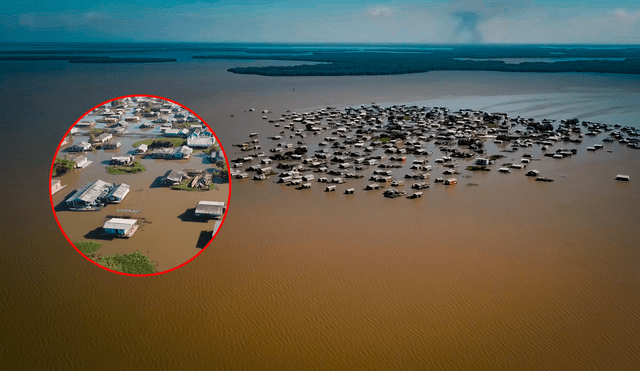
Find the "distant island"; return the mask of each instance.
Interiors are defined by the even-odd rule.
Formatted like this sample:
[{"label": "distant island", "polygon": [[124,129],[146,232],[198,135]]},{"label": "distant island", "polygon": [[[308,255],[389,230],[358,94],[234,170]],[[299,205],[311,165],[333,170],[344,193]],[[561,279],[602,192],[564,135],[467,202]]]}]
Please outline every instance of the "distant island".
[{"label": "distant island", "polygon": [[233,73],[272,76],[337,76],[360,75],[392,75],[438,71],[488,71],[511,72],[568,72],[593,73],[640,74],[640,45],[478,45],[436,44],[430,45],[408,44],[243,44],[239,43],[215,44],[179,44],[113,44],[111,50],[103,45],[68,44],[55,45],[43,50],[23,43],[19,49],[0,50],[0,61],[44,61],[57,60],[83,64],[185,62],[182,56],[189,52],[191,60],[246,60],[281,61],[293,62],[288,66],[232,67],[227,70]]},{"label": "distant island", "polygon": [[178,60],[171,58],[123,58],[101,57],[66,56],[48,55],[11,56],[5,56],[0,56],[0,61],[37,61],[60,60],[66,60],[70,63],[152,63],[175,62]]},{"label": "distant island", "polygon": [[[292,61],[309,63],[289,66],[239,67],[229,68],[229,72],[240,74],[252,74],[270,76],[334,76],[357,75],[390,75],[427,72],[432,71],[490,71],[513,72],[572,72],[640,74],[640,50],[636,45],[625,48],[592,47],[584,48],[574,46],[546,48],[538,46],[453,46],[449,48],[380,48],[364,50],[343,49],[312,51],[308,49],[272,50],[253,50],[249,48],[243,54],[233,53],[210,55],[197,55],[192,59],[263,60]],[[524,59],[519,63],[505,63],[504,59]],[[548,59],[550,62],[529,61],[525,59]]]}]

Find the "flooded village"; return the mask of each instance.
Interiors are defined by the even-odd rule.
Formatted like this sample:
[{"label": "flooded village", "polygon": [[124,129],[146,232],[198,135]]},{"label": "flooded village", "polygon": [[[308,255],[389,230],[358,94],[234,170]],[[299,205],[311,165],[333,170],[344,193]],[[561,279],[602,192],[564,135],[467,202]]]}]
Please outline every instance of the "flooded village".
[{"label": "flooded village", "polygon": [[[66,235],[83,253],[96,262],[111,269],[128,273],[152,273],[165,271],[187,262],[206,247],[217,231],[225,214],[229,196],[229,175],[224,152],[209,128],[190,112],[177,104],[156,98],[140,96],[114,100],[98,107],[79,120],[64,138],[54,161],[51,193],[56,216]],[[126,268],[127,264],[140,265],[141,260],[147,265],[141,270]]]},{"label": "flooded village", "polygon": [[[583,121],[576,119],[558,120],[510,117],[508,113],[492,113],[467,109],[452,111],[445,107],[425,107],[402,105],[384,106],[372,104],[341,109],[328,107],[304,113],[288,112],[279,115],[264,109],[262,119],[273,130],[262,133],[268,145],[263,151],[258,133],[248,133],[246,142],[234,144],[236,157],[231,160],[231,176],[236,179],[252,179],[256,181],[269,181],[295,188],[302,191],[316,188],[326,192],[338,191],[350,197],[359,192],[379,192],[383,197],[396,198],[401,196],[411,199],[422,198],[426,190],[432,187],[479,186],[491,171],[501,177],[522,177],[519,183],[538,182],[547,183],[555,181],[553,168],[580,152],[589,152],[591,156],[605,156],[612,151],[612,141],[631,149],[640,149],[640,132],[634,127]],[[611,168],[611,180],[630,181],[629,175],[616,173],[615,168]]]},{"label": "flooded village", "polygon": [[[374,78],[286,79],[244,76],[225,80],[226,64],[216,62],[196,70],[158,65],[149,79],[136,79],[137,68],[95,66],[91,71],[70,71],[48,85],[18,73],[10,76],[12,85],[25,87],[23,93],[7,98],[17,104],[34,91],[48,92],[19,122],[22,136],[31,116],[48,118],[39,127],[47,142],[29,141],[30,156],[22,156],[21,141],[14,141],[16,160],[8,199],[17,213],[7,241],[11,248],[8,279],[25,300],[7,299],[11,307],[27,316],[10,333],[22,334],[26,324],[32,324],[35,343],[17,343],[14,350],[38,348],[39,339],[52,339],[42,350],[50,360],[66,354],[81,357],[96,350],[91,344],[121,344],[122,333],[93,331],[125,318],[126,339],[141,334],[154,345],[131,354],[117,346],[101,358],[124,368],[141,353],[146,363],[171,365],[173,357],[188,363],[196,350],[202,354],[216,348],[222,356],[219,368],[275,369],[327,359],[320,367],[340,369],[394,368],[400,358],[414,350],[404,369],[437,368],[445,363],[459,369],[565,368],[628,369],[637,353],[638,263],[637,235],[639,194],[638,150],[619,140],[636,138],[624,126],[638,127],[638,109],[625,113],[637,98],[627,77],[594,76],[587,87],[570,84],[585,80],[560,74],[546,75],[428,73]],[[252,157],[235,168],[248,178],[233,180],[232,208],[211,247],[185,266],[152,279],[132,280],[99,269],[78,254],[59,231],[48,204],[48,174],[55,148],[76,118],[105,99],[129,91],[155,91],[162,86],[161,94],[188,105],[210,125],[230,159]],[[52,196],[56,207],[84,184],[96,181],[129,185],[129,194],[118,204],[108,203],[99,211],[56,211],[70,241],[94,241],[102,244],[96,255],[132,254],[138,250],[159,264],[157,271],[169,269],[197,253],[200,233],[213,230],[214,222],[195,217],[197,204],[227,190],[199,191],[172,190],[169,184],[187,170],[216,168],[203,151],[194,149],[189,159],[152,159],[133,153],[143,138],[113,135],[120,148],[68,153],[65,148],[91,138],[71,134],[59,156],[84,156],[91,164],[52,178],[64,186]],[[361,112],[375,101],[384,110],[410,111],[412,107],[449,107],[451,116],[460,108],[525,117],[556,119],[549,137],[558,137],[561,120],[577,117],[582,143],[559,140],[545,150],[531,138],[532,145],[509,153],[517,139],[496,143],[497,138],[480,138],[485,153],[478,153],[452,139],[447,146],[476,154],[468,159],[440,151],[442,139],[421,140],[418,136],[447,135],[444,130],[420,127],[419,120],[400,118],[428,135],[409,136],[392,148],[382,140],[388,114],[364,143],[347,151],[387,157],[371,165],[353,164],[359,157],[349,157],[352,167],[343,170],[363,177],[342,179],[345,183],[321,183],[318,178],[338,178],[302,162],[327,148],[330,157],[317,159],[329,170],[340,171],[340,163],[329,160],[349,136],[356,138]],[[136,218],[140,227],[131,238],[103,238],[105,221]],[[106,169],[113,155],[131,155],[147,169],[137,174],[109,174]],[[279,163],[305,166],[298,174],[315,176],[296,185],[279,184]],[[323,114],[321,120],[310,118],[313,112],[336,111],[332,122],[341,123],[346,107],[352,107],[354,118],[346,117],[344,138]],[[610,130],[591,136],[581,120],[608,123]],[[308,150],[300,159],[270,160],[306,144]],[[466,171],[480,158],[490,160],[492,155],[504,155],[485,166],[491,171]],[[294,119],[294,112],[324,129],[316,135]],[[407,141],[420,140],[428,155],[409,154]],[[391,171],[391,182],[370,181],[374,171]],[[35,181],[26,169],[37,169],[45,158],[44,179]],[[577,151],[560,159],[543,155],[562,148]],[[502,165],[525,158],[532,160],[521,170]],[[260,182],[250,166],[272,169]],[[532,169],[554,182],[543,182],[524,175]],[[384,191],[395,188],[408,194],[394,198],[384,197]],[[100,83],[107,91],[86,95],[88,86]],[[573,95],[556,89],[564,84],[586,93]],[[154,344],[156,334],[167,334],[174,342]],[[458,185],[435,183],[434,178],[457,178]],[[409,169],[418,158],[431,170]],[[430,174],[425,180],[404,178],[411,173]],[[45,88],[63,84],[64,96]],[[46,368],[53,363],[32,361],[32,368]],[[443,175],[452,162],[459,174]],[[509,122],[509,134],[525,129]],[[430,188],[410,189],[412,183],[426,183]],[[135,308],[133,317],[122,315],[123,308]],[[128,132],[151,120],[128,124]],[[406,161],[390,161],[390,156],[407,156]],[[483,98],[481,90],[503,96]],[[617,174],[630,176],[630,181],[616,181]],[[385,152],[393,148],[408,150],[405,154]],[[103,116],[89,115],[82,120],[97,121]],[[220,65],[219,72],[208,73],[210,67]],[[435,162],[445,156],[452,157],[451,162]],[[128,215],[116,210],[142,210]],[[365,191],[373,183],[382,188]],[[422,197],[405,198],[419,191]],[[297,189],[309,182],[311,189]]]},{"label": "flooded village", "polygon": [[[148,253],[152,261],[165,270],[189,260],[215,234],[226,209],[229,178],[258,182],[268,182],[304,192],[333,192],[356,198],[361,193],[376,194],[389,199],[402,198],[428,204],[429,189],[434,187],[459,188],[493,184],[509,177],[519,178],[509,181],[523,187],[549,183],[547,187],[560,187],[564,176],[553,170],[573,158],[587,166],[591,156],[607,156],[616,145],[631,150],[640,149],[639,131],[633,127],[575,120],[559,120],[510,117],[508,113],[463,109],[452,111],[445,107],[423,107],[415,105],[366,105],[344,108],[326,107],[302,113],[288,111],[280,114],[266,110],[247,109],[246,113],[256,115],[263,125],[246,134],[246,141],[232,144],[231,169],[226,168],[225,155],[206,126],[177,105],[148,98],[131,98],[117,105],[101,106],[79,121],[64,141],[58,158],[70,162],[74,170],[52,179],[51,188],[60,224],[72,240],[106,240],[99,254],[139,251]],[[612,168],[611,181],[630,181],[631,177]],[[172,232],[172,228],[189,229],[185,234]],[[197,236],[195,242],[183,243],[188,236]],[[83,224],[88,215],[92,220],[90,226]],[[181,250],[172,246],[198,246]],[[164,259],[173,263],[165,265],[157,264]],[[98,213],[75,213],[71,211],[94,211]],[[154,228],[161,220],[165,228]],[[59,191],[68,185],[67,194]]]}]

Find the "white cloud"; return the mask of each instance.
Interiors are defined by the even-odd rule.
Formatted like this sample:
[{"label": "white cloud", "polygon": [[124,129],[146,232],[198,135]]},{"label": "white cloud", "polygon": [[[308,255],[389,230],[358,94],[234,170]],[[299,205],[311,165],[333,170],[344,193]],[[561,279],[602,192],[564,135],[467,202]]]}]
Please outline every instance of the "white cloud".
[{"label": "white cloud", "polygon": [[581,14],[565,19],[551,16],[542,10],[528,12],[522,16],[515,18],[501,16],[492,18],[480,24],[479,29],[483,36],[485,42],[492,43],[623,43],[629,44],[640,43],[640,12],[627,12],[604,10],[590,14]]},{"label": "white cloud", "polygon": [[[311,10],[298,8],[276,9],[258,6],[235,13],[203,3],[177,5],[171,8],[107,7],[59,12],[32,12],[11,16],[0,16],[0,35],[7,39],[45,38],[49,40],[74,41],[80,39],[90,39],[144,41],[197,41],[315,42],[329,41],[344,42],[372,41],[423,43],[443,43],[464,41],[459,38],[460,31],[473,32],[478,41],[493,43],[640,43],[640,9],[549,8],[529,7],[529,0],[514,0],[506,3],[478,0],[437,3],[396,3],[392,6],[376,4],[354,9],[348,6],[336,7],[328,5]],[[460,19],[453,15],[452,10],[464,10],[478,15],[468,27],[460,28]]]},{"label": "white cloud", "polygon": [[624,9],[618,9],[614,11],[616,21],[624,23],[634,23],[640,20],[640,10],[638,10],[634,12],[630,12]]},{"label": "white cloud", "polygon": [[373,7],[368,9],[367,12],[367,16],[376,18],[377,17],[390,17],[394,15],[394,11],[390,8],[382,6],[377,6],[379,7]]}]

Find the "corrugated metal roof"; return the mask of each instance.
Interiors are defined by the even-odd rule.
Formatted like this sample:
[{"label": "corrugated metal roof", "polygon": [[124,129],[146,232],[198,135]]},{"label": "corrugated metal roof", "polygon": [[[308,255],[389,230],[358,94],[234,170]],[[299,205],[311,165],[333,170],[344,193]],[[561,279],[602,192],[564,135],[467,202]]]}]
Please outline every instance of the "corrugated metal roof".
[{"label": "corrugated metal roof", "polygon": [[203,214],[222,215],[224,208],[225,204],[224,202],[210,201],[201,201],[197,204],[195,212],[198,214]]},{"label": "corrugated metal roof", "polygon": [[129,219],[113,218],[108,221],[104,223],[103,228],[106,229],[127,230],[137,222],[137,219]]},{"label": "corrugated metal roof", "polygon": [[167,173],[166,178],[173,181],[181,181],[185,174],[184,172],[173,169]]},{"label": "corrugated metal roof", "polygon": [[126,184],[123,183],[115,187],[109,192],[108,196],[118,197],[116,198],[122,199],[128,194],[130,186]]},{"label": "corrugated metal roof", "polygon": [[180,152],[181,153],[184,155],[188,154],[190,155],[193,151],[194,150],[186,146],[181,146],[176,149],[176,153]]},{"label": "corrugated metal roof", "polygon": [[157,154],[171,154],[175,153],[176,149],[174,148],[156,148],[158,149],[154,149],[152,153]]},{"label": "corrugated metal roof", "polygon": [[190,146],[204,146],[208,147],[212,145],[213,145],[214,142],[211,137],[203,136],[199,136],[201,137],[189,137],[187,140],[187,145]]},{"label": "corrugated metal roof", "polygon": [[89,203],[93,202],[105,192],[109,190],[113,185],[112,183],[108,183],[101,180],[96,181],[91,183],[87,183],[77,190],[74,196],[70,199],[68,201],[80,200]]},{"label": "corrugated metal roof", "polygon": [[87,158],[83,155],[78,155],[74,156],[70,156],[69,159],[69,160],[74,162],[78,164],[83,162],[87,160]]}]

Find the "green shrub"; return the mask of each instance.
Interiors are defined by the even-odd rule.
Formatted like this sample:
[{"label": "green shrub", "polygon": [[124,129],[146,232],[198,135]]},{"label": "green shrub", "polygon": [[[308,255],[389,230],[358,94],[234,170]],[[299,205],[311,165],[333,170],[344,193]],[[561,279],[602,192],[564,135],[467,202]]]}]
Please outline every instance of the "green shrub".
[{"label": "green shrub", "polygon": [[141,172],[146,171],[146,167],[139,162],[136,161],[129,165],[113,165],[107,167],[107,172],[114,175],[121,174],[132,174]]},{"label": "green shrub", "polygon": [[89,256],[96,252],[101,246],[101,244],[96,242],[90,241],[79,241],[75,243],[75,245],[84,255]]},{"label": "green shrub", "polygon": [[73,169],[75,165],[75,162],[65,159],[56,158],[53,169],[53,177],[60,176]]},{"label": "green shrub", "polygon": [[183,145],[186,143],[186,139],[180,138],[163,138],[161,139],[148,139],[139,141],[132,144],[133,147],[137,147],[141,144],[147,144],[151,148],[159,148],[178,147]]},{"label": "green shrub", "polygon": [[102,257],[97,260],[97,263],[107,268],[120,272],[132,274],[148,274],[155,273],[155,267],[151,262],[148,257],[137,251],[133,253],[121,255],[122,254],[116,254]]}]

